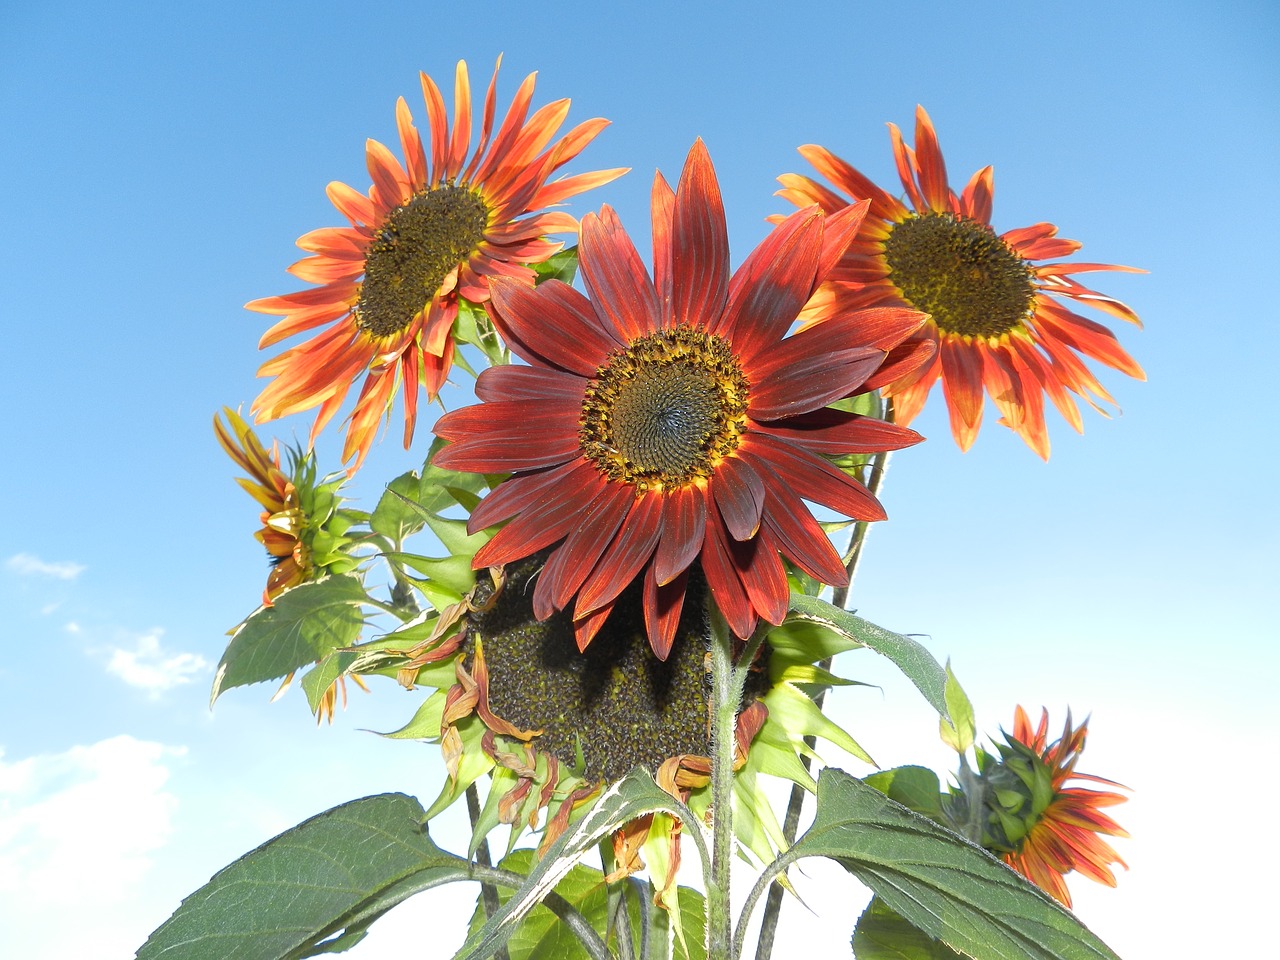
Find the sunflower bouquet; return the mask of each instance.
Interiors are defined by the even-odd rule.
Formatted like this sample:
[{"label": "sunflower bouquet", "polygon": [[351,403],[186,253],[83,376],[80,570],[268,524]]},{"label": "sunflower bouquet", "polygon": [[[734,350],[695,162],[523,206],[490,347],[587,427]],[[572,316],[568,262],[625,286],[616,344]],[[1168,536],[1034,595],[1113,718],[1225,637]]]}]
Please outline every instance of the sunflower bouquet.
[{"label": "sunflower bouquet", "polygon": [[[235,409],[214,418],[217,436],[262,511],[257,536],[273,561],[259,608],[233,630],[212,691],[297,676],[313,713],[331,721],[348,685],[397,684],[416,693],[417,711],[387,737],[439,744],[445,772],[434,800],[391,794],[356,799],[299,824],[219,872],[149,938],[138,958],[303,957],[349,949],[391,907],[448,882],[478,882],[476,913],[456,957],[727,958],[770,956],[792,864],[805,857],[830,857],[872,890],[872,902],[850,926],[857,958],[1114,957],[1072,914],[1064,876],[1074,871],[1114,886],[1116,823],[1100,811],[1124,795],[1076,785],[1087,722],[1050,741],[1047,712],[1035,730],[1020,706],[1003,745],[979,746],[972,709],[953,673],[913,639],[882,629],[845,609],[870,523],[886,519],[878,497],[889,455],[924,439],[909,427],[939,380],[958,446],[974,443],[988,395],[1006,426],[1047,459],[1046,396],[1076,430],[1083,426],[1076,400],[1111,400],[1082,357],[1142,377],[1109,329],[1072,311],[1084,305],[1136,323],[1129,307],[1078,283],[1078,273],[1129,268],[1059,260],[1080,248],[1046,223],[995,233],[990,166],[953,192],[929,116],[918,110],[914,148],[890,125],[905,203],[820,146],[800,151],[832,185],[785,173],[779,195],[797,206],[733,269],[721,192],[707,146],[695,141],[674,185],[659,172],[650,196],[651,257],[642,256],[611,206],[573,218],[559,204],[626,174],[625,169],[560,174],[607,125],[595,118],[562,133],[567,99],[532,110],[532,75],[498,121],[495,70],[474,136],[469,72],[458,64],[452,122],[438,86],[424,73],[425,137],[403,98],[395,107],[400,153],[369,140],[367,191],[333,182],[327,194],[347,224],[305,233],[291,273],[309,287],[247,304],[276,319],[259,346],[307,336],[261,366],[270,381],[251,407],[258,424],[316,408],[311,441],[347,406],[343,470],[321,476],[312,450],[269,448]],[[821,707],[842,680],[832,659],[860,647],[887,657],[932,707],[959,764],[952,783],[919,766],[883,770]],[[404,444],[428,446],[422,467],[389,481],[371,511],[356,510],[344,493],[400,397]],[[420,439],[418,403],[471,376],[476,403],[443,412]],[[430,822],[461,799],[472,830],[459,852],[436,845]],[[819,739],[869,765],[861,779],[821,761]],[[731,911],[730,863],[741,857],[757,878]],[[784,811],[776,807],[778,781],[792,790]],[[812,816],[800,831],[804,798],[816,795]]]}]

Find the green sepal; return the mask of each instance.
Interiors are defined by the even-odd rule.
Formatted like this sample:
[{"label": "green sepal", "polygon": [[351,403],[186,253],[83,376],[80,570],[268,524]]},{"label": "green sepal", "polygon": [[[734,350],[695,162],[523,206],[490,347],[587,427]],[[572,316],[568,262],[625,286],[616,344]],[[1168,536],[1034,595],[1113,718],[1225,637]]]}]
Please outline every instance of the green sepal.
[{"label": "green sepal", "polygon": [[841,748],[850,754],[871,765],[876,765],[871,757],[844,729],[834,722],[806,695],[790,685],[781,684],[775,686],[761,698],[768,709],[771,717],[792,734],[820,737]]},{"label": "green sepal", "polygon": [[440,793],[424,815],[424,820],[429,820],[450,806],[465,793],[466,789],[480,777],[494,768],[495,763],[483,749],[481,742],[487,729],[478,715],[472,714],[462,719],[454,725],[461,739],[462,751],[456,778],[446,777]]},{"label": "green sepal", "polygon": [[344,649],[335,651],[322,658],[317,665],[303,676],[301,684],[313,714],[318,710],[324,693],[340,678],[346,675],[349,669],[359,658],[359,654],[353,651]]},{"label": "green sepal", "polygon": [[413,739],[431,741],[440,741],[443,712],[447,695],[446,690],[436,690],[419,706],[414,715],[405,725],[396,730],[378,734],[390,739]]},{"label": "green sepal", "polygon": [[576,275],[579,260],[578,253],[578,247],[575,245],[558,252],[546,260],[539,263],[529,264],[536,274],[535,283],[539,284],[549,279],[555,279],[572,286]]},{"label": "green sepal", "polygon": [[940,737],[959,754],[965,754],[974,744],[976,731],[973,707],[969,699],[952,670],[949,659],[945,667],[946,675],[944,695],[948,716],[940,718]]}]

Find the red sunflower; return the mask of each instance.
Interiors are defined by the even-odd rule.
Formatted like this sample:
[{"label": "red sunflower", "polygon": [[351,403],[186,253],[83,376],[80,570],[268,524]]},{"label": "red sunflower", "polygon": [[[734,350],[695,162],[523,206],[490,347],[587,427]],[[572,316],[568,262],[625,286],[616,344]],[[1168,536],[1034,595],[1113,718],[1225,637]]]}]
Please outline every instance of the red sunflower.
[{"label": "red sunflower", "polygon": [[327,195],[351,225],[318,229],[298,239],[298,246],[312,254],[288,268],[297,278],[320,286],[300,292],[251,301],[247,309],[284,317],[261,337],[261,349],[304,331],[329,324],[328,329],[263,364],[258,375],[274,377],[252,406],[259,423],[320,405],[311,440],[341,407],[351,386],[364,373],[364,383],[350,417],[342,460],[362,463],[399,384],[404,383],[405,447],[414,435],[419,382],[433,399],[449,374],[455,348],[451,334],[460,297],[477,304],[489,300],[489,279],[500,276],[531,284],[534,275],[528,264],[546,261],[564,245],[544,239],[547,233],[575,232],[578,223],[564,212],[534,212],[620,176],[621,168],[547,180],[574,157],[608,124],[604,119],[587,120],[551,144],[570,107],[567,99],[555,101],[528,116],[536,76],[527,76],[500,126],[494,133],[496,69],[486,96],[479,144],[470,158],[472,107],[466,62],[458,62],[455,86],[455,123],[451,132],[442,95],[430,76],[420,75],[430,129],[430,161],[404,98],[398,99],[396,117],[404,158],[403,164],[381,142],[367,141],[367,163],[373,183],[366,196],[339,181],[329,184]]},{"label": "red sunflower", "polygon": [[[1127,865],[1101,835],[1125,837],[1129,834],[1101,810],[1127,800],[1122,794],[1065,785],[1071,780],[1083,780],[1116,786],[1115,782],[1074,770],[1087,738],[1087,721],[1073,728],[1069,713],[1061,738],[1052,743],[1047,742],[1048,714],[1044,710],[1035,731],[1021,705],[1016,710],[1010,747],[1016,742],[1040,760],[1048,775],[1048,789],[1032,789],[1032,820],[1024,835],[1001,853],[1008,864],[1069,908],[1072,902],[1064,877],[1073,870],[1110,887],[1117,886],[1111,864]],[[1010,754],[1005,761],[1017,766],[1017,760]]]},{"label": "red sunflower", "polygon": [[476,568],[512,562],[555,544],[533,592],[534,613],[540,620],[571,604],[578,646],[585,650],[629,582],[642,577],[644,613],[651,645],[661,659],[669,652],[695,560],[732,631],[745,639],[761,619],[781,623],[790,593],[781,553],[806,573],[830,585],[848,582],[841,560],[801,498],[865,521],[885,518],[883,508],[860,483],[835,467],[826,456],[899,449],[922,439],[913,431],[828,406],[901,377],[932,355],[932,346],[889,354],[925,320],[920,313],[898,307],[844,313],[809,331],[787,336],[802,307],[842,255],[862,220],[866,203],[826,217],[815,207],[798,212],[777,227],[731,276],[722,198],[709,157],[700,140],[693,145],[675,193],[659,175],[653,189],[654,275],[652,279],[611,207],[582,219],[579,263],[588,296],[554,279],[534,287],[496,278],[489,310],[508,344],[528,364],[483,370],[475,386],[480,403],[441,416],[434,431],[452,443],[438,454],[437,464],[459,470],[512,474],[472,512],[469,530],[509,521],[474,558]]},{"label": "red sunflower", "polygon": [[[1115,402],[1082,361],[1080,354],[1141,380],[1146,375],[1107,327],[1074,313],[1070,305],[1084,304],[1140,326],[1136,313],[1123,303],[1082,285],[1072,275],[1093,271],[1143,272],[1125,266],[1055,260],[1077,252],[1081,243],[1058,237],[1055,225],[1042,222],[996,235],[990,224],[994,177],[990,165],[975,173],[959,196],[949,187],[945,164],[929,116],[917,107],[915,150],[905,144],[898,126],[889,124],[898,170],[911,207],[881,189],[854,168],[819,145],[802,146],[799,152],[848,197],[870,199],[870,212],[850,247],[802,318],[806,325],[868,306],[910,306],[932,315],[915,337],[934,341],[940,347],[932,362],[887,384],[884,394],[893,398],[897,421],[907,424],[920,412],[933,385],[941,378],[953,436],[963,451],[971,446],[981,426],[985,388],[1003,419],[1041,457],[1047,459],[1050,447],[1044,415],[1045,393],[1078,433],[1084,424],[1071,392],[1106,414],[1089,395]],[[785,174],[779,194],[801,207],[816,203],[830,215],[852,201],[805,176]]]}]

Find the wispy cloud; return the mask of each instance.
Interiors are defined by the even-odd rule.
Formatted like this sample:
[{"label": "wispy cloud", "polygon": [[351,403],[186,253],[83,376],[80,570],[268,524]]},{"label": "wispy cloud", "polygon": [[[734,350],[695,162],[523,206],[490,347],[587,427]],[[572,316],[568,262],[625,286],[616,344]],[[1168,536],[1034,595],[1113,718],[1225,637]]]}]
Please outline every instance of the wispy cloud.
[{"label": "wispy cloud", "polygon": [[27,553],[19,553],[10,557],[6,562],[6,569],[21,575],[50,577],[63,580],[75,580],[86,568],[83,564],[67,561],[49,562]]},{"label": "wispy cloud", "polygon": [[157,629],[138,636],[132,648],[110,647],[107,670],[131,686],[142,689],[154,697],[174,687],[191,682],[195,677],[209,669],[210,663],[198,654],[168,651],[161,644],[162,631]]},{"label": "wispy cloud", "polygon": [[0,752],[0,892],[8,906],[17,909],[88,900],[126,900],[151,865],[149,854],[164,845],[172,830],[171,820],[178,799],[164,788],[170,774],[164,760],[184,754],[186,749],[119,735],[87,746],[76,746],[62,753],[39,755],[8,763]]}]

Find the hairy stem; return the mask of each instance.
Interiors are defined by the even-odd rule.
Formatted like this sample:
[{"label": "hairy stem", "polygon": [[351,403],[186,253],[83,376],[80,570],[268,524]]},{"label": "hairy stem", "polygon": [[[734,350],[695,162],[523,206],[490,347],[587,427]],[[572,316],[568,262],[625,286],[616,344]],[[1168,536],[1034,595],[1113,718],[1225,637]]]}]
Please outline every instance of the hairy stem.
[{"label": "hairy stem", "polygon": [[738,703],[734,700],[733,637],[713,598],[708,597],[710,635],[712,722],[712,767],[711,774],[713,833],[711,875],[707,882],[707,933],[708,957],[712,960],[726,960],[730,955],[732,932],[730,905],[730,867],[732,855],[732,809],[734,730]]}]

